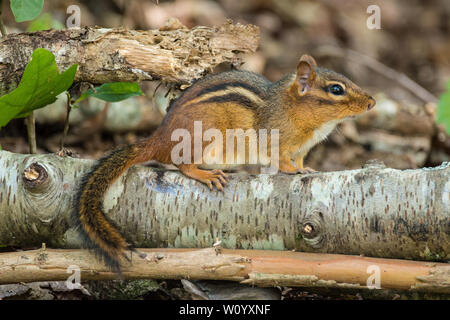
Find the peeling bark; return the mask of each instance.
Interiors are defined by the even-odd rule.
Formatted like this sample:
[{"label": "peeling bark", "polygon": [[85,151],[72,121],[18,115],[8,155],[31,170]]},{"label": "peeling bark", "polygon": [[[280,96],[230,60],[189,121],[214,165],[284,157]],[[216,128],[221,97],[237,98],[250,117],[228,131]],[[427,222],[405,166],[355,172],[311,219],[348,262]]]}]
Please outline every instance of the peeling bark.
[{"label": "peeling bark", "polygon": [[[143,249],[147,254],[147,259],[134,258],[132,262],[124,267],[122,275],[123,279],[189,279],[228,280],[265,287],[276,286],[320,287],[333,288],[367,289],[374,284],[370,279],[374,265],[379,269],[379,289],[415,290],[425,292],[450,293],[450,265],[442,263],[432,263],[342,255],[303,253],[285,251],[237,250],[222,250],[219,254],[214,248],[197,250],[187,249]],[[105,266],[99,263],[86,250],[52,250],[42,249],[22,252],[0,253],[0,284],[39,281],[65,281],[75,272],[80,272],[80,281],[116,279],[118,275],[110,272]]]},{"label": "peeling bark", "polygon": [[220,27],[207,27],[199,26],[192,29],[182,28],[175,30],[156,30],[140,31],[120,29],[111,29],[88,27],[63,30],[50,30],[31,33],[10,34],[0,42],[0,95],[7,93],[17,86],[34,49],[43,48],[50,50],[55,56],[59,69],[64,70],[76,62],[79,66],[74,80],[97,84],[118,81],[136,81],[160,79],[169,82],[181,84],[190,84],[221,63],[240,64],[240,59],[236,53],[247,53],[256,51],[259,40],[259,28],[252,25],[233,24],[229,21]]},{"label": "peeling bark", "polygon": [[[114,183],[105,196],[104,207],[107,216],[115,222],[126,237],[138,247],[210,247],[217,237],[225,248],[250,249],[292,250],[312,252],[352,254],[380,257],[444,261],[450,258],[450,167],[448,163],[439,167],[416,170],[397,170],[385,168],[381,164],[372,163],[360,170],[320,173],[304,175],[260,175],[232,174],[230,183],[224,193],[209,191],[207,187],[176,172],[136,166],[131,169]],[[68,218],[73,208],[73,200],[82,175],[92,166],[93,161],[59,157],[54,155],[24,155],[0,151],[0,244],[15,246],[34,246],[44,242],[53,247],[64,248],[80,248],[79,235],[68,225]]]}]

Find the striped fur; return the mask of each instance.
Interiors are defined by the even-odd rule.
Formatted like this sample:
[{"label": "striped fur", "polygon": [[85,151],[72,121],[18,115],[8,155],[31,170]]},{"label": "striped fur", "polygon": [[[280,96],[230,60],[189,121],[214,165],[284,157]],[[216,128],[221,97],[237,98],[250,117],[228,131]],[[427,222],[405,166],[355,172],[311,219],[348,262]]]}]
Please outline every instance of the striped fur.
[{"label": "striped fur", "polygon": [[85,177],[82,182],[76,203],[75,215],[73,217],[73,223],[79,230],[84,239],[84,243],[87,248],[93,249],[97,256],[112,270],[120,273],[120,257],[128,257],[123,253],[127,250],[133,250],[120,233],[115,225],[105,217],[102,206],[104,196],[109,186],[124,172],[135,163],[139,150],[134,144],[115,151],[108,156],[100,160]]},{"label": "striped fur", "polygon": [[[111,184],[131,166],[152,160],[166,164],[172,164],[171,151],[176,142],[171,141],[171,136],[175,129],[186,129],[193,136],[194,121],[202,121],[203,131],[213,127],[224,133],[228,129],[280,129],[280,158],[279,169],[283,172],[294,173],[303,168],[303,158],[310,149],[325,138],[333,129],[336,124],[347,117],[365,112],[370,105],[374,106],[374,100],[344,76],[323,68],[316,67],[314,62],[314,76],[306,91],[300,90],[304,79],[298,73],[290,73],[277,82],[272,83],[260,75],[244,71],[231,71],[208,76],[196,82],[176,100],[172,102],[161,124],[149,138],[141,143],[125,147],[114,152],[99,161],[83,180],[76,202],[76,209],[73,221],[84,237],[86,246],[94,250],[98,257],[106,263],[112,270],[120,272],[120,263],[126,251],[132,249],[116,227],[105,216],[102,206],[104,196]],[[212,189],[212,182],[217,189],[222,190],[221,182],[226,183],[226,175],[219,170],[209,171],[192,162],[191,164],[181,164],[177,166],[183,174],[206,184]],[[340,96],[333,96],[326,90],[329,85],[336,82],[342,84],[347,94]],[[310,57],[301,57],[303,71],[305,61],[311,64],[314,60]],[[293,160],[298,166],[292,166]]]}]

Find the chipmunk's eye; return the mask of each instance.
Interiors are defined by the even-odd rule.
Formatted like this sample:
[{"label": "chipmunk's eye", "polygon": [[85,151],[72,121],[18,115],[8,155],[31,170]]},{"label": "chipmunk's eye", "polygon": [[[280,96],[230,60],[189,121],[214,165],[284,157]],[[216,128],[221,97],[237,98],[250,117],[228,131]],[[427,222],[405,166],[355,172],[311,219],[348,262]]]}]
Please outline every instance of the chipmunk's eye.
[{"label": "chipmunk's eye", "polygon": [[333,94],[334,95],[343,95],[345,91],[344,92],[344,88],[341,85],[337,84],[333,84],[328,87],[329,92]]}]

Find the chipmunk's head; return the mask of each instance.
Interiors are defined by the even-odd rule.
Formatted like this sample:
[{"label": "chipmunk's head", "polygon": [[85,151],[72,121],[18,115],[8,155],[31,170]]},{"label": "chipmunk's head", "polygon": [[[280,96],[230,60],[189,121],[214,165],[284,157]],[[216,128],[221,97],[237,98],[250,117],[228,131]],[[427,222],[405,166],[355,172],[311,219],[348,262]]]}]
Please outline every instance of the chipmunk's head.
[{"label": "chipmunk's head", "polygon": [[296,77],[291,87],[295,92],[296,97],[300,105],[306,104],[311,112],[323,121],[339,120],[360,114],[373,108],[376,102],[372,97],[343,75],[324,68],[318,67],[314,59],[308,55],[303,55],[298,64],[296,73]]}]

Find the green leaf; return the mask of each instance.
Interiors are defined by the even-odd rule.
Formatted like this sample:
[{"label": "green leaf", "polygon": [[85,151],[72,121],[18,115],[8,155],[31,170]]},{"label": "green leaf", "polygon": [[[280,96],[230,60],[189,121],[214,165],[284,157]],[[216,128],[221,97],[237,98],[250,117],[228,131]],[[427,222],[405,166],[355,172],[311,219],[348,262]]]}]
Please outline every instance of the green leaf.
[{"label": "green leaf", "polygon": [[450,81],[448,81],[447,84],[447,90],[440,98],[438,105],[437,113],[437,117],[436,121],[444,125],[448,134],[450,134]]},{"label": "green leaf", "polygon": [[15,18],[16,22],[22,22],[32,20],[38,16],[42,10],[44,2],[44,0],[10,0],[10,6]]},{"label": "green leaf", "polygon": [[46,49],[38,48],[32,53],[32,59],[26,67],[24,73],[20,82],[16,89],[0,98],[0,127],[5,126],[11,119],[27,116],[32,110],[41,108],[56,101],[56,96],[65,91],[70,87],[73,82],[77,67],[76,63],[64,72],[60,74],[53,54]]},{"label": "green leaf", "polygon": [[32,32],[51,29],[60,30],[64,29],[64,25],[62,24],[58,21],[54,19],[50,13],[44,13],[36,19],[31,22],[30,23],[27,28],[27,32]]},{"label": "green leaf", "polygon": [[133,96],[144,95],[139,87],[138,83],[122,82],[115,82],[113,83],[106,83],[100,86],[95,88],[95,92],[93,89],[86,90],[75,103],[77,103],[83,100],[88,97],[94,97],[105,101],[112,102],[116,102],[121,101]]}]

